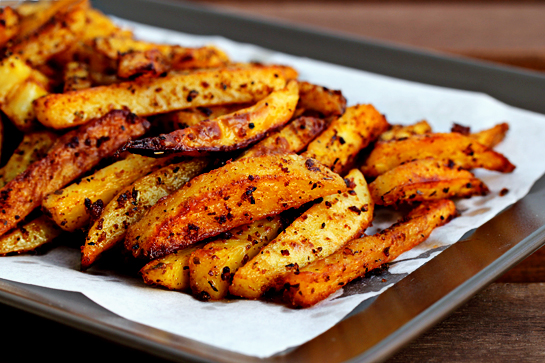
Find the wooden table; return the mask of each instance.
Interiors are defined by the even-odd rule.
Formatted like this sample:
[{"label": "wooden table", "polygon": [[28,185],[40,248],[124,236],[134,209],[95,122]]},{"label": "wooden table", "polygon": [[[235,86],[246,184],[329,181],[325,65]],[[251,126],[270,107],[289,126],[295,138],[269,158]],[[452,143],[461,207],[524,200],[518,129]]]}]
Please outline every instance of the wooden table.
[{"label": "wooden table", "polygon": [[[545,71],[545,2],[504,2],[494,1],[485,3],[463,2],[362,2],[314,1],[274,2],[245,0],[247,1],[205,1],[209,5],[288,22],[323,28],[339,32],[469,57],[537,70]],[[387,362],[530,362],[545,361],[545,314],[542,308],[542,302],[545,297],[545,248],[542,248],[476,296],[444,321],[410,344]]]}]

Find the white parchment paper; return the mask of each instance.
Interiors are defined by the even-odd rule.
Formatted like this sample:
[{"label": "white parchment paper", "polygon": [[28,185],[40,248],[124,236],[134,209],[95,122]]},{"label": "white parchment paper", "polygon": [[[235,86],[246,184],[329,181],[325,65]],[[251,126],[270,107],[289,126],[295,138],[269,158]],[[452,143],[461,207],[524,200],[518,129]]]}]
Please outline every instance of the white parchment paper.
[{"label": "white parchment paper", "polygon": [[[384,291],[400,279],[437,255],[447,246],[456,242],[468,231],[480,226],[506,207],[523,197],[534,183],[545,171],[545,116],[510,107],[486,95],[436,87],[400,80],[312,60],[286,55],[249,45],[236,43],[220,37],[193,36],[128,22],[117,20],[133,28],[138,37],[152,41],[193,46],[213,43],[223,49],[235,60],[287,64],[298,69],[301,79],[342,91],[350,105],[358,103],[371,103],[393,123],[411,123],[423,119],[427,119],[435,131],[448,132],[453,122],[470,125],[475,132],[507,120],[511,127],[507,137],[496,149],[506,155],[517,167],[512,174],[502,174],[480,170],[475,173],[490,187],[491,195],[459,201],[456,206],[464,213],[445,226],[435,230],[426,242],[401,256],[391,266],[386,275],[376,279],[370,278],[348,286],[327,300],[309,309],[295,310],[277,304],[243,300],[203,303],[186,294],[147,287],[138,277],[128,277],[113,271],[104,271],[94,268],[85,273],[79,272],[79,250],[66,247],[55,248],[42,256],[15,256],[0,259],[0,278],[47,287],[80,292],[105,308],[125,318],[195,340],[251,356],[266,357],[279,353],[308,341],[335,325],[361,302]],[[379,214],[374,228],[384,228],[393,222],[392,215]],[[502,197],[497,195],[505,187],[509,193]]]}]

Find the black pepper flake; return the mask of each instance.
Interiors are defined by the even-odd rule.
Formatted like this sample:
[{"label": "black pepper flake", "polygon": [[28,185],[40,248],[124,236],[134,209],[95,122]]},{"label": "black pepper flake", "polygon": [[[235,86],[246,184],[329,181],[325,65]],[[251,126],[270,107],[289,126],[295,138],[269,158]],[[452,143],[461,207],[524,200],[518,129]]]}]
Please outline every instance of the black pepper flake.
[{"label": "black pepper flake", "polygon": [[387,257],[389,257],[389,253],[390,247],[386,247],[383,251],[384,255]]},{"label": "black pepper flake", "polygon": [[361,210],[357,207],[355,206],[350,206],[348,209],[353,212],[359,215],[361,214]]},{"label": "black pepper flake", "polygon": [[249,123],[249,125],[248,125],[250,129],[252,129],[256,126],[255,125],[254,123]]},{"label": "black pepper flake", "polygon": [[188,95],[187,97],[187,101],[190,102],[194,99],[199,95],[198,91],[194,90],[191,90]]},{"label": "black pepper flake", "polygon": [[319,167],[315,165],[315,161],[312,159],[308,159],[305,161],[305,165],[307,169],[311,171],[318,172],[320,171],[320,169]]},{"label": "black pepper flake", "polygon": [[505,188],[503,188],[499,193],[500,196],[502,197],[506,195],[509,191],[509,189]]},{"label": "black pepper flake", "polygon": [[288,250],[282,250],[280,251],[282,255],[283,256],[290,256],[290,254]]}]

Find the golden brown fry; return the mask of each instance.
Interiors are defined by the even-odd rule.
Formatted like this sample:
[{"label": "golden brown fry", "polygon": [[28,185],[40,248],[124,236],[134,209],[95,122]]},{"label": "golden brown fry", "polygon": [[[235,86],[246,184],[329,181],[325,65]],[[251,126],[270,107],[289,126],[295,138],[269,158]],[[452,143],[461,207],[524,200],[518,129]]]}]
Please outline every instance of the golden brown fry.
[{"label": "golden brown fry", "polygon": [[55,191],[64,186],[94,167],[105,157],[112,154],[124,143],[130,138],[141,136],[149,127],[149,122],[139,118],[127,111],[114,110],[104,116],[65,134],[57,140],[48,153],[46,157],[35,162],[0,190],[0,208],[3,212],[0,221],[0,236],[16,226],[16,224],[41,204],[42,200],[46,195]]},{"label": "golden brown fry", "polygon": [[158,258],[151,261],[141,268],[140,273],[145,283],[149,285],[162,287],[170,290],[185,291],[190,289],[190,281],[189,262],[191,254],[203,246],[203,244],[197,244],[169,254],[163,257]]},{"label": "golden brown fry", "polygon": [[37,121],[33,106],[33,101],[45,95],[49,94],[48,90],[38,81],[31,76],[27,79],[15,87],[5,100],[1,107],[2,110],[14,125],[20,130],[24,132],[29,132],[39,129],[41,125]]},{"label": "golden brown fry", "polygon": [[322,117],[340,116],[345,112],[346,106],[346,99],[339,90],[331,90],[324,87],[309,83],[310,82],[299,81],[299,101],[297,107],[299,109],[303,109],[307,112],[316,113]]},{"label": "golden brown fry", "polygon": [[315,160],[294,155],[269,155],[238,160],[204,174],[199,175],[179,190],[160,201],[139,221],[129,227],[124,246],[136,256],[156,258],[231,229],[268,216],[276,215],[285,210],[299,206],[310,201],[339,191],[344,192],[347,188],[341,177],[320,165]]},{"label": "golden brown fry", "polygon": [[172,193],[201,172],[209,164],[207,159],[193,159],[167,166],[139,179],[119,192],[106,206],[100,216],[94,223],[90,229],[84,247],[82,247],[82,255],[81,268],[85,269],[92,265],[102,253],[122,241],[129,226],[137,221],[160,199]]},{"label": "golden brown fry", "polygon": [[0,63],[0,78],[3,82],[0,82],[0,104],[4,104],[9,95],[21,84],[33,74],[33,69],[30,67],[19,57],[13,55],[4,59]]},{"label": "golden brown fry", "polygon": [[432,158],[416,160],[400,165],[377,177],[369,186],[370,191],[376,204],[389,206],[398,204],[418,202],[456,197],[468,197],[476,195],[485,195],[489,191],[487,186],[470,172],[457,166],[453,163],[446,162]]},{"label": "golden brown fry", "polygon": [[0,237],[0,256],[16,253],[23,253],[33,251],[47,243],[51,242],[62,233],[62,230],[55,225],[56,224],[43,215],[27,223]]},{"label": "golden brown fry", "polygon": [[278,129],[290,120],[298,100],[298,86],[296,81],[290,81],[284,89],[274,91],[253,106],[209,121],[207,120],[193,126],[156,137],[146,138],[129,142],[122,148],[133,153],[152,156],[173,153],[184,155],[198,156],[207,151],[231,151],[245,147],[254,142],[263,138],[269,131]]},{"label": "golden brown fry", "polygon": [[64,71],[64,81],[63,92],[67,92],[72,91],[89,88],[92,86],[89,69],[87,64],[80,62],[70,62],[66,64]]},{"label": "golden brown fry", "polygon": [[6,164],[0,171],[0,188],[12,180],[26,169],[33,163],[45,157],[50,148],[58,136],[49,131],[39,131],[37,132],[28,133],[23,136],[23,139]]},{"label": "golden brown fry", "polygon": [[258,254],[235,273],[230,289],[231,294],[252,299],[257,299],[269,289],[278,287],[278,283],[285,274],[303,267],[315,260],[330,255],[350,240],[360,236],[370,224],[373,218],[374,204],[369,192],[365,178],[357,169],[353,169],[345,179],[350,188],[346,193],[334,194],[324,197],[322,202],[313,206],[300,216],[275,239],[262,249]]},{"label": "golden brown fry", "polygon": [[285,298],[292,306],[303,307],[309,307],[321,301],[349,282],[382,265],[393,260],[403,253],[426,240],[435,228],[447,223],[456,216],[456,209],[454,203],[448,199],[424,203],[415,209],[403,220],[375,235],[353,240],[347,243],[344,247],[333,254],[308,265],[296,272],[289,273],[284,279],[285,293]]},{"label": "golden brown fry", "polygon": [[366,147],[372,142],[383,132],[390,126],[384,117],[371,105],[355,105],[347,108],[345,113],[339,118],[333,121],[323,133],[310,143],[306,151],[303,155],[307,157],[311,157],[338,173],[342,173],[351,168],[356,157],[361,150]]},{"label": "golden brown fry", "polygon": [[168,59],[157,49],[151,49],[146,51],[139,51],[126,53],[121,55],[118,62],[117,75],[118,77],[128,79],[135,79],[141,77],[157,77],[169,71],[171,67]]},{"label": "golden brown fry", "polygon": [[118,161],[103,168],[77,182],[46,196],[42,203],[42,207],[49,217],[64,230],[71,232],[84,227],[92,220],[97,219],[92,217],[97,216],[113,197],[122,189],[142,177],[162,167],[171,162],[173,158],[163,158],[157,159],[134,155],[129,155],[126,159]]},{"label": "golden brown fry", "polygon": [[34,106],[38,120],[46,126],[58,129],[79,125],[99,116],[112,109],[119,109],[126,107],[139,116],[146,116],[194,107],[205,107],[224,104],[255,102],[265,97],[271,92],[285,87],[287,78],[284,74],[293,75],[289,68],[278,66],[240,65],[235,67],[212,70],[201,70],[187,73],[175,74],[160,78],[151,78],[92,88],[60,94],[51,94],[35,101]]},{"label": "golden brown fry", "polygon": [[202,300],[219,300],[225,298],[228,294],[232,276],[237,270],[256,255],[266,244],[277,236],[282,226],[281,218],[277,217],[260,220],[247,225],[236,228],[228,232],[224,238],[213,241],[192,253],[189,262],[190,281],[193,294]]},{"label": "golden brown fry", "polygon": [[379,137],[379,141],[385,141],[403,139],[413,135],[431,133],[432,129],[428,122],[425,120],[423,120],[411,125],[394,125],[388,130],[382,133]]},{"label": "golden brown fry", "polygon": [[506,134],[509,129],[509,125],[506,123],[501,123],[489,129],[474,133],[470,133],[468,137],[475,139],[480,143],[490,148],[492,148],[501,142],[505,138]]},{"label": "golden brown fry", "polygon": [[312,117],[299,117],[282,128],[281,130],[270,135],[243,153],[239,158],[253,157],[268,154],[274,154],[297,153],[304,149],[314,138],[322,132],[326,124],[324,119]]},{"label": "golden brown fry", "polygon": [[46,26],[48,22],[52,22],[54,17],[79,4],[82,3],[82,0],[60,0],[58,1],[44,1],[34,4],[29,4],[27,3],[19,5],[17,8],[18,13],[22,15],[22,18],[20,24],[20,29],[17,35],[16,40],[20,42],[26,38],[30,37],[40,29]]},{"label": "golden brown fry", "polygon": [[474,139],[457,133],[432,133],[434,134],[414,135],[402,140],[396,140],[377,143],[362,168],[364,175],[371,177],[375,177],[407,161],[432,157],[441,160],[451,160],[457,165],[465,169],[482,168],[506,173],[514,170],[515,166],[503,155],[481,144]]},{"label": "golden brown fry", "polygon": [[6,7],[0,8],[0,49],[4,47],[8,41],[15,37],[19,29],[19,17],[17,12],[7,5]]}]

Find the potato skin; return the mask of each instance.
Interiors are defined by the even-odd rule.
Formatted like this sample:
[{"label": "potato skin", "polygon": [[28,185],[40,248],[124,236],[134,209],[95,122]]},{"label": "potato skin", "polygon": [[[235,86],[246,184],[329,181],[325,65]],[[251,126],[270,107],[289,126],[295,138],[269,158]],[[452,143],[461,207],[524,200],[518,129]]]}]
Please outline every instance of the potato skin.
[{"label": "potato skin", "polygon": [[509,129],[509,125],[506,123],[500,123],[491,128],[480,131],[479,132],[471,133],[467,136],[476,140],[480,143],[491,148],[492,148],[501,142],[505,138],[506,134]]},{"label": "potato skin", "polygon": [[423,120],[411,125],[394,125],[388,130],[382,133],[379,137],[379,141],[386,141],[404,139],[410,136],[418,134],[424,134],[432,132],[432,128],[426,120]]},{"label": "potato skin", "polygon": [[0,235],[4,234],[39,205],[47,194],[54,192],[75,179],[98,164],[103,158],[112,154],[123,144],[133,137],[141,136],[149,128],[149,124],[146,120],[139,118],[127,111],[114,110],[104,116],[65,134],[56,140],[46,156],[32,164],[22,173],[3,187],[0,191],[0,207],[4,212],[0,220]]},{"label": "potato skin", "polygon": [[57,227],[55,223],[45,216],[43,215],[19,227],[0,237],[0,256],[17,253],[19,254],[36,250],[38,247],[51,242],[62,233],[61,229]]},{"label": "potato skin", "polygon": [[444,200],[425,202],[416,208],[403,220],[377,234],[350,241],[344,247],[333,254],[308,265],[296,272],[289,273],[283,280],[285,289],[284,296],[287,303],[295,307],[309,307],[324,299],[352,280],[396,258],[401,254],[426,240],[436,227],[446,224],[457,215],[454,203],[450,200]]},{"label": "potato skin", "polygon": [[346,191],[346,185],[341,177],[320,165],[315,160],[295,155],[267,155],[258,157],[242,159],[229,163],[222,167],[198,176],[174,193],[160,201],[138,222],[130,226],[125,241],[125,247],[137,257],[157,258],[207,238],[212,237],[236,227],[270,216],[276,215],[285,210],[296,207],[313,200],[333,193]]},{"label": "potato skin", "polygon": [[305,110],[306,113],[317,114],[321,117],[341,116],[345,111],[347,102],[341,91],[337,90],[331,90],[325,87],[302,81],[299,81],[299,100],[297,108]]}]

